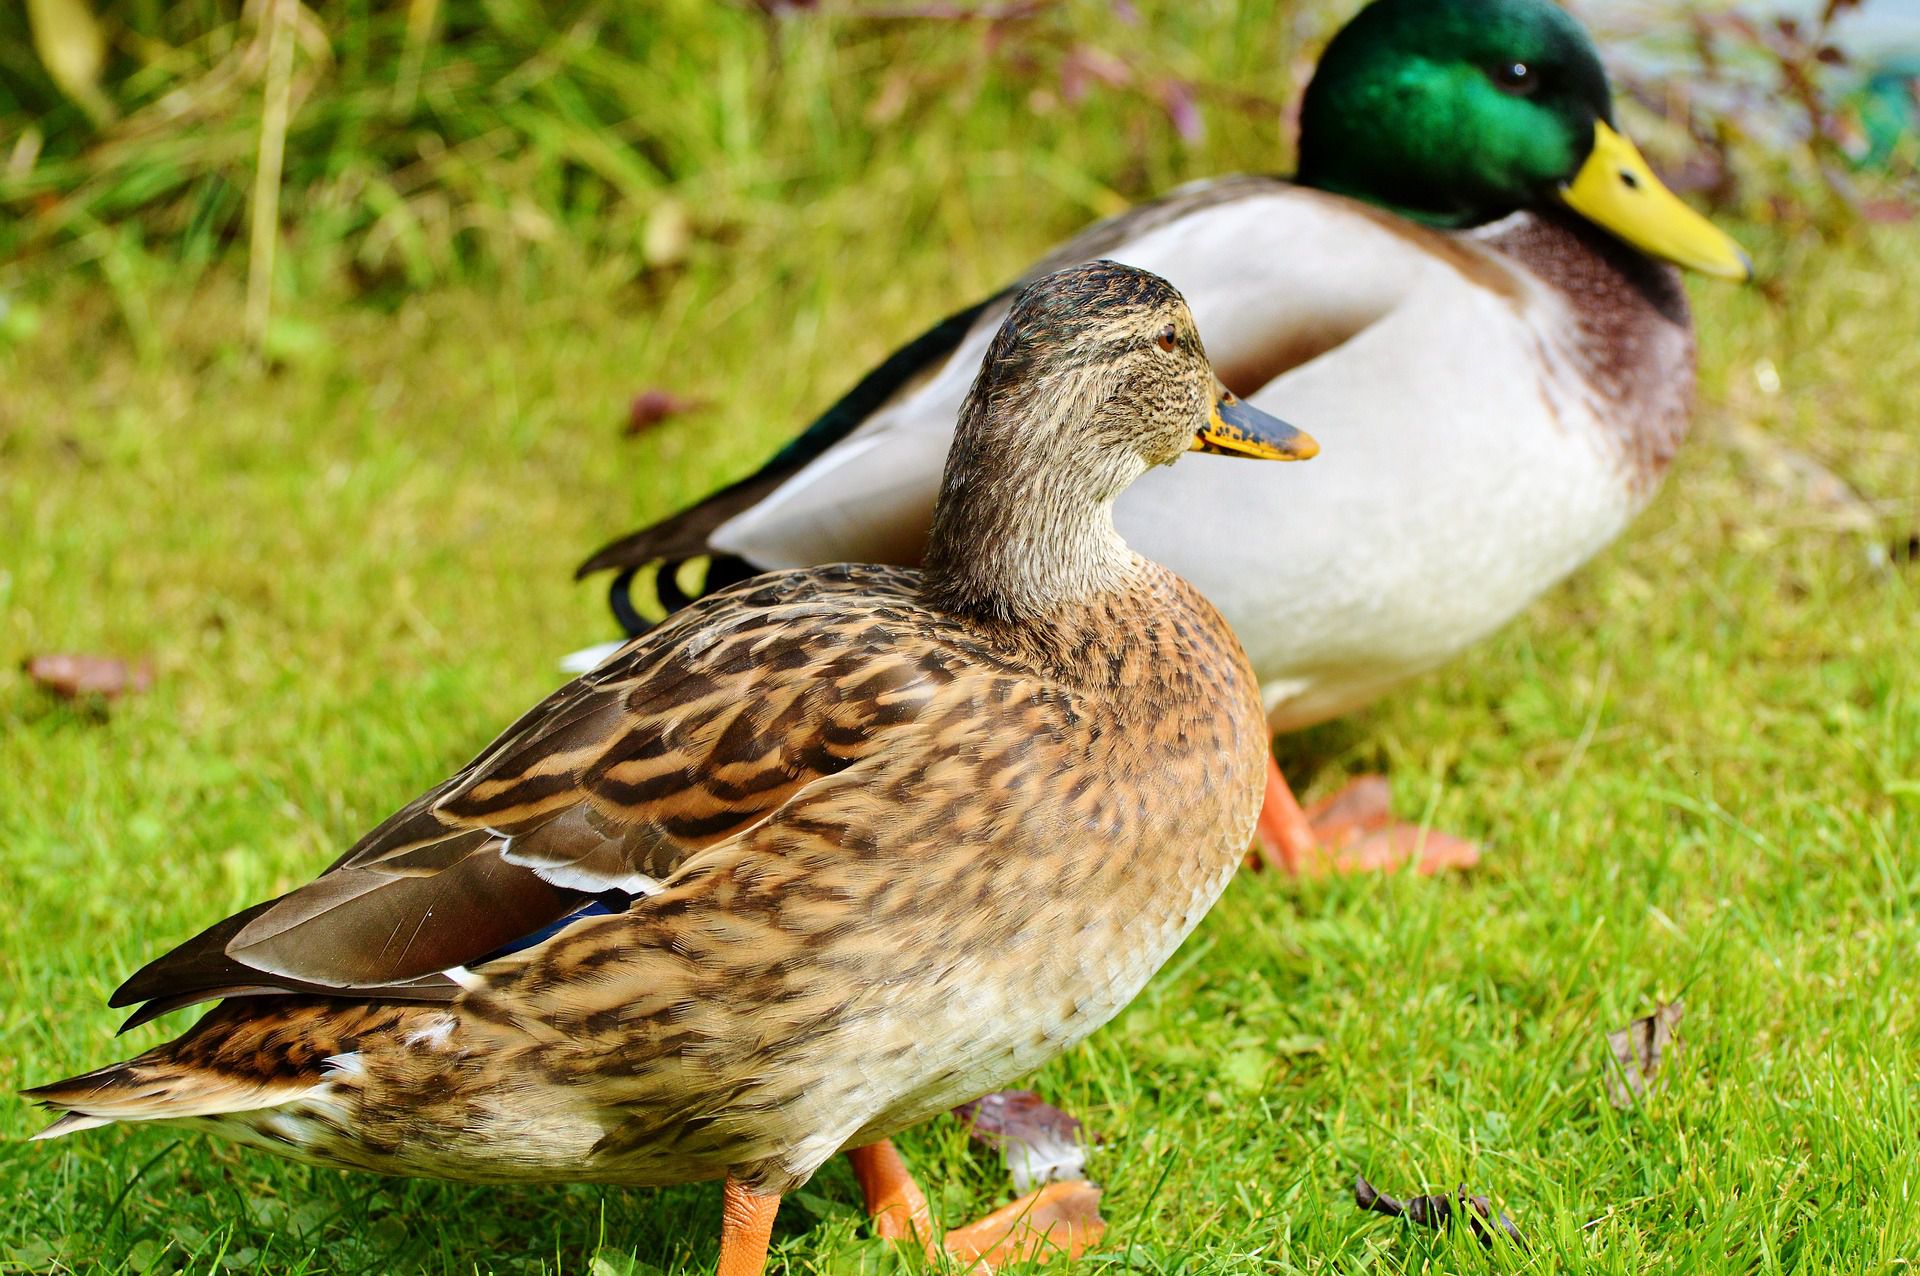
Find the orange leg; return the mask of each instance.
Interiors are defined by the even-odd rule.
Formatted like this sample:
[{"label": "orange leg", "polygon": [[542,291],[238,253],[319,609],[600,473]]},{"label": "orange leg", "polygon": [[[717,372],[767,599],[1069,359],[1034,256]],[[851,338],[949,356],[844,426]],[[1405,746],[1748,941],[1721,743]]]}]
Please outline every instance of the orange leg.
[{"label": "orange leg", "polygon": [[1396,870],[1411,860],[1423,875],[1472,866],[1479,861],[1478,847],[1466,840],[1392,820],[1387,782],[1380,776],[1361,776],[1310,812],[1303,811],[1275,762],[1270,757],[1264,805],[1257,825],[1253,864],[1304,877]]},{"label": "orange leg", "polygon": [[934,1235],[928,1203],[891,1141],[883,1141],[851,1150],[847,1153],[877,1235],[887,1240],[913,1240],[926,1246]]},{"label": "orange leg", "polygon": [[778,1194],[759,1195],[729,1175],[724,1189],[722,1227],[717,1276],[763,1276],[771,1231],[781,1198]]},{"label": "orange leg", "polygon": [[931,1259],[941,1248],[957,1259],[990,1272],[1050,1249],[1060,1249],[1075,1257],[1099,1240],[1105,1228],[1097,1209],[1100,1189],[1084,1181],[1049,1184],[966,1227],[946,1232],[943,1245],[936,1243],[926,1199],[890,1142],[882,1142],[848,1152],[877,1234],[888,1239],[913,1241],[923,1246]]},{"label": "orange leg", "polygon": [[1262,866],[1293,875],[1305,875],[1318,846],[1318,840],[1310,823],[1275,760],[1269,755],[1264,800],[1256,828],[1255,867]]}]

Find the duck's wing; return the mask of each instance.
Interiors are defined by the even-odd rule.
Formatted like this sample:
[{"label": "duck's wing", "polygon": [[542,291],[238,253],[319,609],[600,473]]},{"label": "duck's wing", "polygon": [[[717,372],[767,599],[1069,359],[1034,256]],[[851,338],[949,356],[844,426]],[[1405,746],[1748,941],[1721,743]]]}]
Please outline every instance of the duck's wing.
[{"label": "duck's wing", "polygon": [[810,785],[853,765],[914,716],[954,671],[941,649],[904,644],[871,602],[876,592],[911,607],[907,578],[884,569],[843,568],[772,576],[700,601],[593,673],[567,685],[539,704],[462,770],[382,823],[312,883],[223,921],[140,970],[114,993],[113,1006],[147,1003],[131,1023],[201,1000],[266,992],[345,993],[440,1001],[458,995],[462,969],[603,899],[621,903],[656,890],[687,858],[753,828]]},{"label": "duck's wing", "polygon": [[[914,562],[921,549],[957,403],[971,380],[983,349],[1021,283],[1069,265],[1105,256],[1132,262],[1142,241],[1163,237],[1197,215],[1242,200],[1299,191],[1281,178],[1237,176],[1196,183],[1097,223],[1038,262],[1011,286],[945,319],[896,351],[757,471],[659,523],[628,534],[599,549],[578,568],[577,576],[618,569],[613,588],[614,611],[631,634],[645,626],[627,594],[640,568],[658,566],[656,601],[667,610],[686,601],[674,581],[678,567],[692,558],[715,556],[709,580],[726,583],[757,570],[829,561]],[[836,469],[854,448],[862,481],[849,488],[835,483],[812,495],[790,485],[823,460]],[[779,532],[736,548],[741,522],[777,492],[790,507]],[[1229,265],[1220,272],[1228,283],[1239,273]],[[1268,366],[1284,359],[1261,355]]]}]

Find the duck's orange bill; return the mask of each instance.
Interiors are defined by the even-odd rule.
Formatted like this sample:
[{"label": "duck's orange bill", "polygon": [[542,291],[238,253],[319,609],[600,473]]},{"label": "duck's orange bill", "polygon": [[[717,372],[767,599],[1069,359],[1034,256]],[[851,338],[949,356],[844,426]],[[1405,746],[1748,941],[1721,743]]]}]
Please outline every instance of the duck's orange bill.
[{"label": "duck's orange bill", "polygon": [[1318,454],[1320,445],[1312,437],[1289,424],[1239,399],[1220,386],[1206,426],[1199,430],[1189,450],[1266,460],[1307,460]]}]

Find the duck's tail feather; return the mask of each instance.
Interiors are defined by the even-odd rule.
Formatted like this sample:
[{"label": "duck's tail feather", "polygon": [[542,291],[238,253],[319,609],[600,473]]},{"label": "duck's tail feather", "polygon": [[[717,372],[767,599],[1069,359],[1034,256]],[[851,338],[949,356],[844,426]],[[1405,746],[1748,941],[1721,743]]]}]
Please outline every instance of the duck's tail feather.
[{"label": "duck's tail feather", "polygon": [[114,1122],[192,1119],[259,1110],[290,1102],[356,1069],[358,1043],[369,1033],[380,1033],[421,1008],[407,1003],[346,1003],[321,999],[280,996],[245,998],[221,1003],[184,1035],[131,1059],[20,1093],[59,1117],[35,1138],[48,1139]]},{"label": "duck's tail feather", "polygon": [[[637,637],[693,601],[759,574],[761,568],[737,555],[703,552],[697,554],[649,559],[641,565],[626,565],[611,579],[608,590],[609,607],[627,638]],[[704,560],[705,570],[698,584],[682,587],[682,574],[687,565]],[[654,567],[650,573],[643,570],[648,562]],[[776,482],[765,489],[762,494],[778,486]]]},{"label": "duck's tail feather", "polygon": [[313,1086],[313,1078],[299,1082],[223,1074],[181,1060],[167,1059],[162,1050],[44,1086],[22,1091],[22,1096],[59,1115],[56,1120],[31,1138],[41,1141],[117,1122],[187,1119],[272,1107],[299,1096]]},{"label": "duck's tail feather", "polygon": [[[753,506],[853,431],[898,394],[941,365],[960,344],[983,312],[1006,298],[1009,288],[951,315],[893,353],[757,471],[673,516],[605,545],[576,569],[576,579],[604,570],[623,569],[610,592],[610,603],[625,632],[633,636],[651,626],[630,597],[638,570],[654,563],[659,567],[650,580],[658,610],[671,613],[691,599],[677,584],[677,571],[684,563],[713,553],[710,537],[726,522]],[[752,575],[759,568],[735,557],[715,554],[702,594]]]}]

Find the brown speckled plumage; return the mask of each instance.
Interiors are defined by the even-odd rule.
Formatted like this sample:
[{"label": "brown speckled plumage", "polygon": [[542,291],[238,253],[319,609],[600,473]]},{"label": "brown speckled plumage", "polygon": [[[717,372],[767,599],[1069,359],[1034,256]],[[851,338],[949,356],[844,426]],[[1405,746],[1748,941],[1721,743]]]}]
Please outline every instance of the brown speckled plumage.
[{"label": "brown speckled plumage", "polygon": [[[312,884],[215,928],[136,974],[117,999],[169,1006],[227,996],[184,1037],[128,1062],[32,1092],[74,1127],[117,1119],[190,1119],[227,1136],[325,1165],[480,1181],[680,1182],[727,1175],[755,1193],[788,1189],[841,1148],[869,1142],[1011,1080],[1082,1039],[1127,1003],[1218,897],[1247,843],[1260,800],[1267,737],[1251,671],[1227,626],[1190,586],[1121,546],[1106,511],[1120,487],[1185,448],[1212,401],[1212,377],[1178,294],[1145,273],[1101,263],[1037,285],[1016,307],[963,420],[928,571],[844,565],[768,574],[702,600],[535,708],[463,770],[386,821]],[[617,887],[635,896],[623,911],[577,918],[527,948],[488,956]],[[1177,350],[1154,345],[1162,321],[1178,326]]]}]

